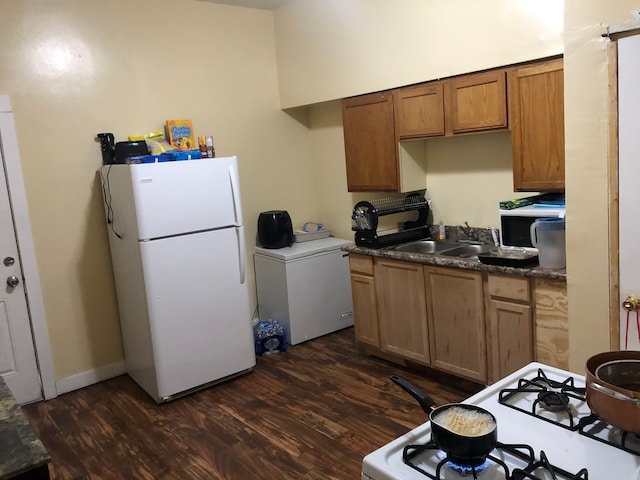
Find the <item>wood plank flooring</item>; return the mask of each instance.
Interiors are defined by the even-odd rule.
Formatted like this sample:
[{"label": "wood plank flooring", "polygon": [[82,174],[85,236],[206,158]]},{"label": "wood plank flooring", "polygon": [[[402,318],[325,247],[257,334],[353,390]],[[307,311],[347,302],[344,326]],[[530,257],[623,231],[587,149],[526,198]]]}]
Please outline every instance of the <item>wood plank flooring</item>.
[{"label": "wood plank flooring", "polygon": [[228,480],[277,479],[359,479],[362,457],[427,419],[416,401],[389,380],[389,374],[399,374],[430,394],[438,404],[460,401],[483,387],[418,366],[405,367],[364,355],[355,343],[353,328],[349,328],[290,348],[284,353],[260,357],[253,372],[163,405],[157,405],[126,374],[51,400],[24,407],[25,413],[52,457],[50,471],[52,479],[220,479]]}]

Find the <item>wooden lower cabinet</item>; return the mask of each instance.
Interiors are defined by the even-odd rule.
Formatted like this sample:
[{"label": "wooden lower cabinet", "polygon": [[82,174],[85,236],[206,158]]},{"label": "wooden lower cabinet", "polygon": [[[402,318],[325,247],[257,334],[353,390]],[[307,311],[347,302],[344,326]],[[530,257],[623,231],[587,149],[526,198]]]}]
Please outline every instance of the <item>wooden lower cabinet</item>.
[{"label": "wooden lower cabinet", "polygon": [[425,283],[422,265],[414,263],[382,259],[374,259],[374,272],[377,303],[377,312],[380,329],[380,348],[385,352],[393,354],[425,364],[430,362],[425,293]]},{"label": "wooden lower cabinet", "polygon": [[373,274],[373,258],[369,256],[350,254],[349,259],[354,318],[355,335],[357,341],[380,349],[380,340],[375,287],[375,280]]},{"label": "wooden lower cabinet", "polygon": [[429,334],[429,340],[431,352],[431,363],[433,367],[474,380],[485,383],[487,379],[484,304],[482,273],[473,271],[436,267],[423,267],[426,286]]},{"label": "wooden lower cabinet", "polygon": [[410,360],[485,384],[493,383],[531,362],[536,361],[568,370],[568,313],[565,281],[480,272],[456,268],[432,266],[355,254],[350,254],[351,281],[356,341],[372,348],[385,358]]},{"label": "wooden lower cabinet", "polygon": [[537,278],[535,282],[535,340],[536,361],[567,370],[569,369],[569,345],[568,322],[568,308],[566,282],[562,280],[546,279]]},{"label": "wooden lower cabinet", "polygon": [[379,328],[378,324],[376,303],[375,282],[373,277],[359,274],[351,273],[351,284],[353,303],[355,333],[357,341],[379,348],[380,344]]},{"label": "wooden lower cabinet", "polygon": [[532,296],[530,282],[528,278],[501,275],[489,274],[486,282],[487,328],[488,382],[492,383],[506,376],[534,360],[533,323],[533,309],[531,303]]}]

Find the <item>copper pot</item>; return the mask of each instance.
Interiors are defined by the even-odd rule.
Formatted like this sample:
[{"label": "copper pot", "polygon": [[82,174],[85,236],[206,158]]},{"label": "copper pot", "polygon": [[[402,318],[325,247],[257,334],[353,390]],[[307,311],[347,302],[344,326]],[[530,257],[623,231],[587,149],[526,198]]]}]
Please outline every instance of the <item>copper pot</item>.
[{"label": "copper pot", "polygon": [[640,351],[612,351],[598,354],[588,359],[586,365],[586,390],[587,402],[591,410],[601,418],[612,425],[626,431],[640,434]]}]

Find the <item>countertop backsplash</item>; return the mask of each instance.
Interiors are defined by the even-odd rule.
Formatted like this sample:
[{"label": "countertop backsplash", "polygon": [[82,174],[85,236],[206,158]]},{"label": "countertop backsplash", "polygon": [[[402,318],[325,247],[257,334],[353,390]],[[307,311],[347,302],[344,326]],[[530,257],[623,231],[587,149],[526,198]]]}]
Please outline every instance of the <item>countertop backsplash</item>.
[{"label": "countertop backsplash", "polygon": [[[452,241],[469,240],[478,241],[485,244],[494,244],[494,242],[490,228],[486,227],[471,227],[467,228],[466,226],[445,226],[446,240]],[[436,240],[437,236],[438,225],[431,225],[429,228],[431,238]],[[500,233],[498,229],[496,229],[497,238],[500,238]]]}]

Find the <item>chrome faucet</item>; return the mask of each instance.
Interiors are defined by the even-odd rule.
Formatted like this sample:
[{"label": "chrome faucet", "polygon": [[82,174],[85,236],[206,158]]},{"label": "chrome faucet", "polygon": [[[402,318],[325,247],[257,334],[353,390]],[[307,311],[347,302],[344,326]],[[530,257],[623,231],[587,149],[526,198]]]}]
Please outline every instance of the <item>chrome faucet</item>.
[{"label": "chrome faucet", "polygon": [[478,237],[473,228],[469,225],[468,221],[464,221],[464,226],[460,226],[460,228],[465,236],[467,238],[459,241],[461,242],[468,243],[477,243],[478,241]]}]

